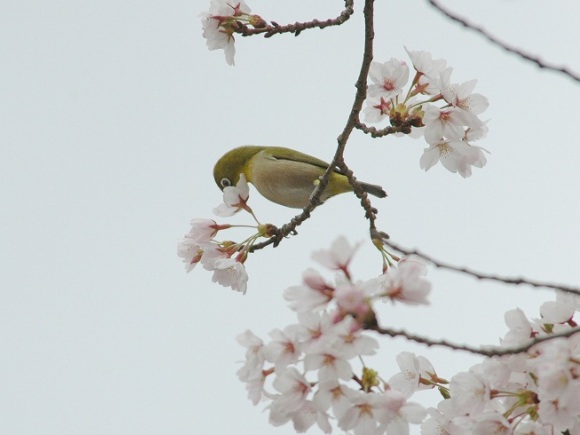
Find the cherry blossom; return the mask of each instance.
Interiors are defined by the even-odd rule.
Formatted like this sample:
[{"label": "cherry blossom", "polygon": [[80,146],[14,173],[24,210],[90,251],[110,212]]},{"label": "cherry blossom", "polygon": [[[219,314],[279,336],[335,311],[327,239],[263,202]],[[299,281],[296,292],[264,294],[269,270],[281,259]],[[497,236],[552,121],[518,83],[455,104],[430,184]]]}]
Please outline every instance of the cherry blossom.
[{"label": "cherry blossom", "polygon": [[248,274],[243,264],[232,258],[221,258],[213,261],[213,269],[214,271],[212,281],[216,282],[225,287],[230,287],[234,290],[245,294],[247,289]]},{"label": "cherry blossom", "polygon": [[488,162],[481,148],[470,144],[462,140],[447,141],[443,140],[425,149],[423,154],[420,159],[420,167],[426,171],[440,161],[446,169],[453,173],[458,173],[465,178],[471,176],[472,172],[471,167],[473,166],[481,168]]},{"label": "cherry blossom", "polygon": [[290,287],[284,290],[284,297],[289,303],[289,307],[293,310],[299,312],[307,312],[324,308],[332,298],[334,290],[333,287],[329,286],[318,272],[312,269],[308,269],[303,274],[303,285]]},{"label": "cherry blossom", "polygon": [[301,354],[301,347],[300,343],[302,338],[306,336],[306,330],[300,325],[289,325],[282,331],[278,329],[271,331],[269,335],[272,337],[272,341],[265,346],[264,353],[267,360],[275,364],[276,371],[280,371],[284,369],[291,363],[297,361]]},{"label": "cherry blossom", "polygon": [[236,341],[242,346],[247,348],[246,356],[246,360],[259,362],[261,364],[265,359],[263,354],[264,344],[263,340],[261,339],[249,330],[246,330],[244,333],[240,334],[236,337]]},{"label": "cherry blossom", "polygon": [[487,98],[480,94],[472,93],[472,92],[477,82],[476,78],[472,80],[461,84],[453,84],[442,89],[442,94],[445,100],[454,107],[456,107],[476,115],[483,113],[489,105]]},{"label": "cherry blossom", "polygon": [[247,205],[247,202],[249,198],[249,188],[244,174],[240,174],[240,178],[236,186],[228,186],[223,189],[223,203],[221,204],[213,210],[216,215],[224,217],[231,216],[239,211],[243,209],[249,211],[251,211]]},{"label": "cherry blossom", "polygon": [[569,383],[567,388],[559,394],[557,398],[540,401],[538,412],[542,422],[552,425],[557,433],[562,433],[568,429],[578,424],[580,412],[580,400],[577,399],[580,397],[580,382]]},{"label": "cherry blossom", "polygon": [[420,381],[429,379],[436,373],[430,362],[425,357],[417,356],[413,353],[409,352],[402,352],[396,356],[396,360],[401,372],[392,376],[387,383],[394,388],[409,396],[419,390],[424,389],[433,388],[433,385],[428,385]]},{"label": "cherry blossom", "polygon": [[386,414],[386,410],[384,410],[379,402],[377,393],[366,393],[358,391],[350,398],[351,405],[344,413],[338,423],[341,429],[346,430],[352,430],[355,435],[364,435],[376,433],[379,418],[382,414]]},{"label": "cherry blossom", "polygon": [[367,313],[370,308],[367,302],[365,291],[358,286],[349,283],[345,283],[338,286],[334,292],[334,297],[338,307],[342,312],[357,315],[363,315]]},{"label": "cherry blossom", "polygon": [[549,301],[542,304],[540,308],[540,313],[542,318],[542,322],[547,323],[564,323],[570,320],[579,306],[580,298],[576,295],[564,293],[557,293],[556,297],[556,301]]},{"label": "cherry blossom", "polygon": [[177,248],[177,252],[178,256],[182,258],[187,272],[189,272],[194,269],[197,264],[201,261],[202,257],[204,251],[195,240],[191,238],[186,235],[185,237],[178,242]]},{"label": "cherry blossom", "polygon": [[473,167],[483,168],[487,161],[482,148],[471,144],[472,141],[484,138],[488,130],[487,124],[478,117],[489,107],[488,99],[480,94],[472,92],[478,80],[471,80],[460,84],[451,82],[452,67],[446,67],[446,60],[433,60],[431,53],[424,51],[412,51],[405,48],[411,60],[416,73],[407,92],[402,89],[408,82],[409,70],[405,63],[393,58],[384,64],[373,62],[370,67],[368,93],[363,114],[366,122],[379,123],[388,117],[395,135],[405,134],[414,137],[423,136],[429,145],[420,158],[420,168],[426,171],[439,162],[452,173],[459,173],[463,178],[471,176]]},{"label": "cherry blossom", "polygon": [[366,122],[378,123],[388,116],[392,108],[392,103],[390,99],[385,99],[385,96],[380,96],[377,98],[373,98],[368,100],[366,106],[363,110]]},{"label": "cherry blossom", "polygon": [[424,112],[423,121],[425,125],[424,135],[426,141],[430,144],[434,144],[439,142],[443,137],[447,140],[463,140],[465,133],[465,127],[476,128],[480,126],[481,122],[475,117],[462,110],[452,107],[439,109],[433,105],[426,105]]},{"label": "cherry blossom", "polygon": [[347,380],[351,379],[353,373],[352,368],[343,349],[337,346],[332,342],[327,340],[322,340],[310,347],[304,359],[304,366],[306,371],[317,371],[319,381],[334,380],[338,379]]},{"label": "cherry blossom", "polygon": [[284,412],[289,413],[296,411],[301,408],[312,389],[311,385],[301,373],[294,367],[289,367],[278,374],[273,382],[273,387],[281,394],[274,400],[273,407],[277,406],[284,410]]},{"label": "cherry blossom", "polygon": [[406,63],[392,57],[390,60],[382,64],[378,62],[372,62],[369,71],[369,77],[373,83],[368,88],[369,97],[383,97],[386,99],[390,99],[400,94],[402,91],[403,86],[405,86],[409,78],[409,69]]},{"label": "cherry blossom", "polygon": [[247,329],[244,333],[238,335],[237,340],[240,345],[247,348],[246,355],[246,363],[238,370],[237,374],[240,381],[245,382],[248,393],[248,397],[254,405],[258,403],[262,397],[265,380],[265,376],[263,371],[263,367],[265,359],[263,353],[263,348],[264,344],[262,340]]},{"label": "cherry blossom", "polygon": [[431,52],[420,50],[422,51],[413,51],[405,47],[405,50],[411,59],[414,69],[419,73],[425,75],[429,77],[438,77],[441,72],[445,69],[446,65],[446,61],[443,59],[433,60]]},{"label": "cherry blossom", "polygon": [[328,411],[331,407],[335,417],[339,420],[343,417],[345,412],[352,405],[350,398],[356,395],[356,391],[341,383],[336,379],[331,379],[319,382],[318,389],[313,397],[313,401],[317,408],[324,411]]},{"label": "cherry blossom", "polygon": [[373,295],[384,298],[390,298],[393,302],[397,301],[412,305],[421,304],[428,304],[427,296],[430,292],[431,284],[423,277],[426,273],[426,268],[424,264],[414,260],[402,260],[396,268],[389,268],[387,272],[377,278],[369,280],[365,285],[367,292]]},{"label": "cherry blossom", "polygon": [[347,277],[349,276],[348,267],[351,260],[354,254],[359,247],[360,243],[351,246],[344,236],[339,236],[332,244],[330,250],[321,250],[313,252],[312,258],[324,266],[332,270],[340,270],[344,272]]},{"label": "cherry blossom", "polygon": [[384,429],[379,433],[398,434],[409,434],[409,423],[420,424],[424,419],[427,413],[425,409],[419,404],[411,402],[407,402],[407,396],[400,391],[392,388],[387,390],[382,394],[377,395],[377,402],[386,412],[378,414],[378,420],[380,424],[379,429]]},{"label": "cherry blossom", "polygon": [[482,412],[486,407],[488,403],[491,399],[489,386],[484,379],[480,376],[472,372],[461,372],[452,377],[450,381],[451,400],[458,411],[467,414],[476,414]]},{"label": "cherry blossom", "polygon": [[506,347],[518,345],[529,341],[537,332],[534,331],[532,324],[527,318],[522,310],[518,308],[519,309],[510,310],[504,314],[505,322],[509,329],[504,338],[500,340],[501,344]]},{"label": "cherry blossom", "polygon": [[226,62],[230,65],[234,65],[235,46],[234,45],[235,40],[233,34],[236,20],[249,16],[251,10],[243,0],[239,1],[233,0],[211,0],[209,12],[200,13],[204,37],[209,50],[223,49],[226,57]]},{"label": "cherry blossom", "polygon": [[190,238],[199,243],[210,242],[213,237],[217,234],[219,230],[227,229],[231,227],[231,225],[221,225],[217,224],[214,220],[210,219],[201,219],[192,219],[190,223],[191,228],[186,237]]}]

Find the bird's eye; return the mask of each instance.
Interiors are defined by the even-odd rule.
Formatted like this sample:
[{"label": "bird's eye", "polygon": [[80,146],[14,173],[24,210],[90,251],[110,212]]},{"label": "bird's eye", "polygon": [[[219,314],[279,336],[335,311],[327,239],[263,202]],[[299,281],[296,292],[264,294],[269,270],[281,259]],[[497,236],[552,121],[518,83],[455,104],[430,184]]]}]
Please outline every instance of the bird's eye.
[{"label": "bird's eye", "polygon": [[223,188],[228,187],[232,185],[232,183],[230,179],[224,177],[220,180],[220,184],[222,187]]}]

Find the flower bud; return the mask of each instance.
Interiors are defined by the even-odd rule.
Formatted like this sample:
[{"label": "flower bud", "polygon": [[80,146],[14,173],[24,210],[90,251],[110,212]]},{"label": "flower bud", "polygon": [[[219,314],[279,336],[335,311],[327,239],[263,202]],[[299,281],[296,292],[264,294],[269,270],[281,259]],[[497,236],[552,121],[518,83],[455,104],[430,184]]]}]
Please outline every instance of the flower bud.
[{"label": "flower bud", "polygon": [[267,22],[258,15],[250,15],[247,22],[255,28],[262,28],[267,26]]}]

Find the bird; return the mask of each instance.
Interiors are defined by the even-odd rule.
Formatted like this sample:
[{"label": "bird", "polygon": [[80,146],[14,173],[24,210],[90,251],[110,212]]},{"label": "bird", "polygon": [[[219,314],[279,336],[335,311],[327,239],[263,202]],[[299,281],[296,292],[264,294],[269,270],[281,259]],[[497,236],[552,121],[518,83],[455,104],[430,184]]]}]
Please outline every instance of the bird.
[{"label": "bird", "polygon": [[[235,148],[229,151],[219,159],[215,165],[213,173],[216,184],[222,190],[229,186],[234,186],[239,182],[240,174],[244,174],[247,181],[253,184],[260,194],[272,202],[291,208],[303,208],[308,205],[312,193],[329,164],[317,158],[290,148],[274,146],[258,146],[248,145]],[[335,195],[354,191],[347,178],[340,170],[335,169],[330,175],[328,184],[322,193],[321,198],[322,202]],[[361,183],[363,190],[377,197],[382,198],[388,196],[381,186],[367,183]]]}]

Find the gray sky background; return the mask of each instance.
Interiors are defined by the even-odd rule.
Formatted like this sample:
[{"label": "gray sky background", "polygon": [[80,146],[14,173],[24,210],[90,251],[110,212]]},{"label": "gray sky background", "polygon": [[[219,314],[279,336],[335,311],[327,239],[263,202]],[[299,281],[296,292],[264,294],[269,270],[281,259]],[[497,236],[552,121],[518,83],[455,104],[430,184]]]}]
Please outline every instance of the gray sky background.
[{"label": "gray sky background", "polygon": [[[352,102],[362,46],[362,5],[356,1],[356,14],[345,26],[293,36],[237,38],[236,68],[227,66],[222,52],[207,52],[198,14],[209,7],[209,1],[4,0],[0,6],[0,434],[292,434],[292,427],[271,428],[261,405],[253,407],[235,373],[244,354],[233,338],[247,328],[264,337],[272,329],[295,321],[281,296],[283,289],[299,283],[314,249],[327,248],[338,234],[365,243],[352,264],[356,278],[367,279],[380,273],[380,259],[366,238],[367,226],[354,195],[331,199],[281,247],[260,252],[246,262],[250,278],[246,297],[211,283],[211,274],[201,269],[185,274],[175,247],[192,217],[208,217],[222,198],[211,175],[214,162],[229,149],[242,144],[267,144],[293,147],[330,160]],[[572,284],[579,284],[578,245],[580,240],[578,106],[579,85],[562,75],[540,70],[487,44],[477,35],[447,21],[422,1],[377,1],[376,60],[407,59],[403,47],[428,50],[454,67],[453,81],[479,80],[476,90],[489,98],[490,135],[479,144],[491,152],[488,165],[466,180],[438,166],[425,173],[418,168],[425,141],[390,137],[376,140],[354,133],[345,156],[359,178],[385,187],[390,197],[376,202],[381,228],[402,245],[417,247],[441,259],[485,271]],[[495,344],[504,333],[503,312],[518,306],[536,318],[540,303],[553,297],[548,291],[501,286],[431,269],[432,306],[413,309],[386,304],[380,309],[382,324],[471,344]],[[579,31],[580,6],[574,1],[455,1],[445,3],[510,43],[580,72]],[[396,371],[394,356],[404,349],[428,356],[442,377],[449,377],[479,361],[471,356],[381,338],[381,354],[368,362],[387,379]],[[342,7],[341,1],[254,1],[248,2],[254,12],[280,23],[336,16]],[[254,190],[251,200],[260,220],[280,225],[289,220],[296,211],[265,202]],[[437,392],[425,392],[418,398],[425,404],[436,403]]]}]

